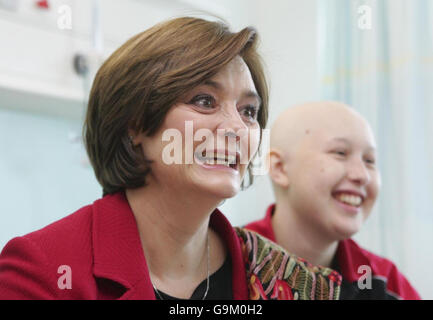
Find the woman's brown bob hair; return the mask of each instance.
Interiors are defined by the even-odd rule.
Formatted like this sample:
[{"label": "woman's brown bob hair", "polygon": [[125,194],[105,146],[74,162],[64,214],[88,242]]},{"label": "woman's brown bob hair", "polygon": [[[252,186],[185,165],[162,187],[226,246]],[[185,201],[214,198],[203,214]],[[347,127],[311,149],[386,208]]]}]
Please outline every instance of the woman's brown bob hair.
[{"label": "woman's brown bob hair", "polygon": [[[114,193],[127,188],[136,188],[146,185],[145,177],[150,171],[151,160],[144,158],[141,149],[135,150],[130,143],[128,131],[142,132],[150,136],[154,134],[161,125],[168,111],[181,96],[215,75],[235,57],[239,54],[248,66],[257,91],[263,102],[258,115],[258,121],[261,128],[265,128],[268,116],[268,89],[261,60],[256,50],[257,42],[257,32],[249,27],[233,34],[223,22],[214,22],[192,17],[184,17],[170,20],[159,24],[131,38],[111,55],[97,72],[90,95],[86,117],[83,129],[83,135],[86,149],[97,179],[102,186],[104,195]],[[250,185],[253,179],[250,166],[248,169]]]}]

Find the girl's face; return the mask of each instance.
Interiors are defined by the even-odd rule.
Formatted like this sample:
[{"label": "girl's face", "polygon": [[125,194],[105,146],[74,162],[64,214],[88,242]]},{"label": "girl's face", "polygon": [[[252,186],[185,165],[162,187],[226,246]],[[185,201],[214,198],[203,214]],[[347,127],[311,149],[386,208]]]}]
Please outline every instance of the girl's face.
[{"label": "girl's face", "polygon": [[371,130],[365,121],[350,114],[330,115],[328,119],[323,119],[323,126],[319,127],[311,133],[300,146],[288,167],[289,168],[290,186],[288,193],[290,203],[299,217],[316,228],[318,232],[325,233],[328,238],[340,240],[351,236],[359,230],[362,224],[369,215],[377,197],[380,185],[380,176],[376,164],[375,142]]},{"label": "girl's face", "polygon": [[[163,189],[172,191],[202,193],[221,199],[232,197],[239,191],[249,162],[258,149],[260,134],[260,128],[257,117],[261,103],[249,70],[242,58],[238,56],[212,78],[183,95],[167,114],[161,127],[153,137],[147,137],[143,134],[139,137],[146,158],[154,161],[151,165],[151,171],[149,183],[159,184]],[[176,163],[170,163],[170,159],[177,159]]]}]

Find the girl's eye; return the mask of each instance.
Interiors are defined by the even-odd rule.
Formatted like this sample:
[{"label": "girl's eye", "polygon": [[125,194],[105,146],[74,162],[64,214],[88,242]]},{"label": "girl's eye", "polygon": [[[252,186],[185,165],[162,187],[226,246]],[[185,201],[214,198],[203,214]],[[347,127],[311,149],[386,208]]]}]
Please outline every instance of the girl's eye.
[{"label": "girl's eye", "polygon": [[214,108],[216,103],[215,98],[209,95],[196,95],[189,103],[189,104],[193,104],[197,106],[202,108],[209,109]]},{"label": "girl's eye", "polygon": [[258,110],[258,108],[254,106],[250,105],[242,109],[242,115],[246,117],[249,121],[253,121],[257,120]]},{"label": "girl's eye", "polygon": [[370,159],[368,158],[364,160],[366,161],[365,162],[371,165],[374,165],[375,164],[375,160],[374,159]]},{"label": "girl's eye", "polygon": [[337,150],[335,151],[334,152],[334,153],[340,156],[346,156],[347,153],[343,150]]}]

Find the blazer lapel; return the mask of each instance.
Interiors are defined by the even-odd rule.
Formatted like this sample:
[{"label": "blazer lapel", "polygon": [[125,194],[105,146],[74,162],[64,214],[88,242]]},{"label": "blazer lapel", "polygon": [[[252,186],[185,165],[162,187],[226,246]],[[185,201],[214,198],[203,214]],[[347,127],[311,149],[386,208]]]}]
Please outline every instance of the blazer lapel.
[{"label": "blazer lapel", "polygon": [[108,195],[101,199],[96,201],[93,206],[93,245],[94,261],[93,272],[96,277],[109,279],[120,284],[127,290],[121,299],[142,299],[149,300],[156,299],[142,248],[135,218],[124,193],[119,191],[119,193]]}]

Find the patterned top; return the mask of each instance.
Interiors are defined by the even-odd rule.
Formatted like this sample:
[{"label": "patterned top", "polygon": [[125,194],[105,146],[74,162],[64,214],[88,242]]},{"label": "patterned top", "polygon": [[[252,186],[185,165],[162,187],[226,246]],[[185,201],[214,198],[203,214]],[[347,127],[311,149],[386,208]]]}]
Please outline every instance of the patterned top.
[{"label": "patterned top", "polygon": [[240,240],[246,269],[249,288],[249,299],[254,300],[266,300],[270,299],[283,300],[335,300],[339,298],[340,291],[340,287],[342,279],[340,274],[333,270],[328,268],[313,266],[303,259],[290,254],[277,244],[271,242],[255,232],[241,228],[235,228]]}]

